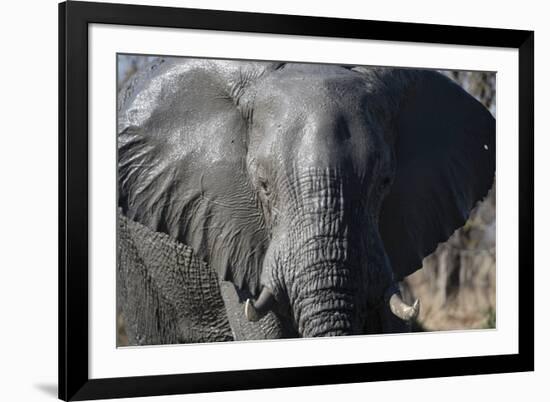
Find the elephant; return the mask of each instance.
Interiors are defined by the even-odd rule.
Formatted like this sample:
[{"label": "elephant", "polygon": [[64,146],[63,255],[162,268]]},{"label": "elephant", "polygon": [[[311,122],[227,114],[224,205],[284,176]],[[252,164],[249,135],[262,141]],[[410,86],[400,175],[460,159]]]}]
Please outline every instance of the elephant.
[{"label": "elephant", "polygon": [[495,176],[495,119],[484,106],[448,78],[433,70],[282,62],[269,62],[168,57],[157,59],[126,82],[119,92],[117,110],[119,242],[118,251],[118,300],[131,344],[177,343],[370,334],[407,331],[420,309],[419,300],[407,305],[400,295],[399,282],[422,266],[422,260],[464,224],[474,206],[488,194]]}]

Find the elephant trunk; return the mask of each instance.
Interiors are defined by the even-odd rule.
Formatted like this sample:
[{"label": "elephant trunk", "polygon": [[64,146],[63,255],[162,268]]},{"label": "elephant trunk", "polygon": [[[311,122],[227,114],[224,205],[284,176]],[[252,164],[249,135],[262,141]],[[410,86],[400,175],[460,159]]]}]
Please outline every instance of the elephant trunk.
[{"label": "elephant trunk", "polygon": [[299,190],[294,192],[294,218],[291,232],[288,237],[292,244],[287,244],[292,249],[286,284],[289,299],[295,323],[300,334],[305,337],[353,334],[358,326],[356,300],[365,296],[356,285],[362,281],[358,276],[360,270],[354,269],[352,263],[359,248],[350,245],[350,239],[353,235],[349,231],[352,212],[350,207],[352,200],[346,192],[346,179],[336,170],[310,170],[306,176],[302,176],[294,182]]},{"label": "elephant trunk", "polygon": [[292,180],[282,181],[279,199],[286,209],[279,208],[280,214],[272,242],[265,256],[262,277],[263,290],[257,300],[246,302],[247,317],[252,320],[260,318],[274,299],[288,306],[297,330],[303,337],[356,334],[361,328],[360,318],[367,300],[365,270],[357,263],[362,252],[361,239],[350,232],[350,224],[358,220],[356,215],[361,213],[361,209],[352,207],[356,204],[352,193],[346,194],[348,188],[355,189],[337,169],[310,169],[292,174]]},{"label": "elephant trunk", "polygon": [[306,237],[306,241],[298,243],[298,250],[296,262],[293,270],[294,274],[289,289],[289,295],[295,320],[300,334],[305,337],[344,335],[352,334],[356,327],[356,305],[355,298],[359,295],[355,287],[357,270],[353,270],[349,260],[349,246],[346,237],[327,233],[322,234],[316,233]]},{"label": "elephant trunk", "polygon": [[[293,304],[293,310],[299,333],[304,337],[348,335],[354,333],[355,321],[355,306],[353,292],[343,278],[338,277],[342,275],[341,271],[335,277],[313,278],[309,280],[297,280],[296,285],[300,290]],[[334,265],[330,266],[328,265],[319,269],[334,270]]]}]

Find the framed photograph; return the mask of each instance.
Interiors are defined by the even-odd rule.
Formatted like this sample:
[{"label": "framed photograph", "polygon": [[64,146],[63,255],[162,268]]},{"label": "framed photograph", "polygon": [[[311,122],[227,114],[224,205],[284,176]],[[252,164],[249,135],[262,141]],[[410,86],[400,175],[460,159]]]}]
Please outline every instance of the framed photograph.
[{"label": "framed photograph", "polygon": [[527,31],[69,1],[59,5],[59,397],[65,401],[527,371],[534,370],[533,156],[534,120],[534,32]]}]

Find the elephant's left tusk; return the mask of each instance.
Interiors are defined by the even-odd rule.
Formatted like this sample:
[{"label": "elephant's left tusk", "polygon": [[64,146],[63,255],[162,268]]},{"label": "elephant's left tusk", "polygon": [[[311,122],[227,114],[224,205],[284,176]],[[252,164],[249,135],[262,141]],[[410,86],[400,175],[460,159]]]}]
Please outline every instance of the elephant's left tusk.
[{"label": "elephant's left tusk", "polygon": [[410,306],[403,301],[398,293],[394,293],[389,300],[389,305],[390,309],[394,315],[403,320],[408,321],[417,318],[420,310],[420,304],[419,299],[416,299],[412,306]]},{"label": "elephant's left tusk", "polygon": [[266,287],[264,287],[261,292],[257,300],[253,302],[251,299],[247,299],[245,305],[245,315],[248,320],[253,322],[257,321],[267,314],[267,313],[274,303],[275,301],[274,297],[270,290]]},{"label": "elephant's left tusk", "polygon": [[253,322],[257,321],[261,318],[258,312],[254,307],[252,302],[251,299],[247,299],[245,305],[245,315],[248,321],[252,321]]}]

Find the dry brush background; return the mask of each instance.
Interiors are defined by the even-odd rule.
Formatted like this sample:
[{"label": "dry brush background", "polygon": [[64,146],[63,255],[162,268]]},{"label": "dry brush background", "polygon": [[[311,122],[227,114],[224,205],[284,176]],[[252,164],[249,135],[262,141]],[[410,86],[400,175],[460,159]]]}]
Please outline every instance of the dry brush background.
[{"label": "dry brush background", "polygon": [[[421,299],[421,313],[413,328],[418,331],[429,331],[480,328],[494,328],[496,324],[496,259],[495,255],[496,237],[496,203],[494,185],[485,200],[478,205],[463,228],[457,230],[447,242],[440,244],[436,251],[424,259],[422,269],[411,275],[400,285],[404,298],[410,302],[417,298]],[[459,83],[468,92],[482,103],[495,115],[496,111],[495,97],[496,77],[495,73],[481,72],[439,71]],[[118,83],[121,84],[154,57],[140,56],[119,56],[118,71]],[[123,321],[119,315],[118,345],[126,345]]]}]

